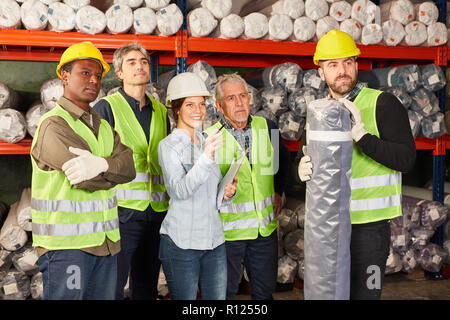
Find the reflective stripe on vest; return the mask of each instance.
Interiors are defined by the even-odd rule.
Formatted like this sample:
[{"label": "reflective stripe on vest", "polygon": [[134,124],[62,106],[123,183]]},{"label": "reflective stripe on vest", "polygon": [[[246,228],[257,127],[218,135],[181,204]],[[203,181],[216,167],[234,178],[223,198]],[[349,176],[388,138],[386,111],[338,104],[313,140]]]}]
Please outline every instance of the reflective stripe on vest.
[{"label": "reflective stripe on vest", "polygon": [[89,234],[96,233],[103,233],[107,232],[112,231],[119,228],[119,218],[114,219],[105,221],[86,222],[75,224],[42,224],[32,223],[32,233],[36,235],[47,236],[73,236]]},{"label": "reflective stripe on vest", "polygon": [[150,197],[150,191],[146,190],[139,190],[119,189],[115,189],[116,194],[117,198],[123,199],[134,200],[143,200],[150,201],[148,200],[159,202],[166,201],[170,200],[169,199],[167,192],[152,192],[151,195],[151,200]]},{"label": "reflective stripe on vest", "polygon": [[275,213],[273,212],[261,220],[261,223],[258,218],[246,219],[242,219],[230,222],[225,222],[223,223],[223,227],[224,231],[226,231],[242,229],[259,228],[260,226],[263,228],[267,227],[275,218]]},{"label": "reflective stripe on vest", "polygon": [[233,203],[228,206],[224,207],[221,207],[220,211],[223,213],[236,213],[247,212],[255,210],[255,205],[257,210],[261,211],[272,204],[273,204],[275,196],[273,195],[257,203],[252,202],[240,203]]},{"label": "reflective stripe on vest", "polygon": [[358,200],[352,200],[350,205],[351,211],[373,210],[384,209],[389,208],[395,206],[401,206],[401,195],[394,195],[385,197],[368,199]]},{"label": "reflective stripe on vest", "polygon": [[352,178],[351,183],[351,189],[357,189],[374,187],[385,186],[390,185],[401,184],[401,176],[400,172],[395,174],[391,174],[372,176],[356,178]]}]

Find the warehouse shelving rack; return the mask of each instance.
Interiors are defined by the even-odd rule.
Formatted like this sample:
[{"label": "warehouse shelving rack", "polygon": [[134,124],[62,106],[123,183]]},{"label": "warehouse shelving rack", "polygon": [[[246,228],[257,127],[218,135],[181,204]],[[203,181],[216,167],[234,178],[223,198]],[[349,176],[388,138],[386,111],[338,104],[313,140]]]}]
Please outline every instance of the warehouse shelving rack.
[{"label": "warehouse shelving rack", "polygon": [[[189,36],[186,27],[186,0],[176,0],[184,15],[185,19],[183,25],[175,36],[164,37],[152,35],[143,35],[121,34],[117,35],[103,34],[90,35],[78,32],[65,32],[17,30],[0,30],[0,60],[51,61],[58,61],[64,49],[76,42],[90,40],[101,50],[107,62],[111,62],[114,49],[131,42],[138,41],[151,53],[153,69],[152,81],[156,80],[159,65],[175,65],[177,73],[186,71],[187,65],[201,59],[217,67],[266,67],[285,62],[293,62],[298,64],[304,69],[316,68],[312,61],[316,42],[306,42],[236,39],[198,38]],[[390,47],[379,45],[358,45],[361,51],[358,61],[360,69],[370,69],[375,66],[402,65],[410,63],[419,64],[433,63],[445,69],[449,64],[448,45],[433,47],[418,47],[400,46]],[[415,140],[417,150],[433,150],[433,200],[443,202],[444,194],[445,159],[446,149],[450,149],[450,136],[443,136],[435,139],[420,137]],[[12,144],[0,141],[0,154],[30,154],[31,139],[25,139],[16,144]],[[434,0],[440,11],[439,21],[446,23],[446,12],[447,2],[443,0]],[[438,93],[441,110],[445,112],[445,88]],[[296,151],[299,146],[299,141],[285,141],[290,151]],[[442,246],[442,228],[436,232],[434,241]],[[436,273],[435,278],[441,277],[442,273]]]}]

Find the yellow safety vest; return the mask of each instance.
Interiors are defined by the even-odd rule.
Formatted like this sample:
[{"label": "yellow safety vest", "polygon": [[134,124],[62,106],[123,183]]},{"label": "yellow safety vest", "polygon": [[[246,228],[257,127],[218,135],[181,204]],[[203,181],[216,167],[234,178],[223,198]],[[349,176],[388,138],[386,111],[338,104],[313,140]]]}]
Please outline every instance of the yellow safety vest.
[{"label": "yellow safety vest", "polygon": [[[357,224],[373,222],[393,218],[402,215],[401,200],[401,189],[402,179],[401,172],[394,170],[388,168],[369,157],[362,152],[361,148],[354,144],[352,159],[351,203],[350,206],[352,224]],[[355,105],[360,109],[365,129],[370,134],[380,137],[376,121],[376,104],[379,95],[382,91],[367,88],[363,88],[354,101]]]},{"label": "yellow safety vest", "polygon": [[128,183],[115,186],[119,206],[133,209],[143,211],[150,205],[154,211],[159,212],[167,211],[169,204],[169,198],[164,184],[162,172],[158,159],[158,143],[167,136],[166,107],[154,99],[149,97],[152,103],[153,109],[152,118],[150,126],[149,143],[133,111],[121,93],[117,92],[114,94],[102,98],[109,102],[115,119],[115,129],[120,136],[122,143],[132,149],[136,172],[136,178]]},{"label": "yellow safety vest", "polygon": [[[40,169],[31,155],[32,167],[32,185],[31,189],[32,229],[33,245],[51,250],[72,249],[79,249],[101,245],[107,236],[113,242],[120,240],[117,206],[117,200],[113,189],[90,192],[86,190],[73,188],[66,176],[58,170],[45,171]],[[97,139],[94,134],[82,121],[73,119],[71,115],[58,104],[57,106],[45,114],[42,118],[33,140],[31,149],[33,150],[39,135],[40,126],[45,119],[54,116],[58,116],[64,119],[73,130],[88,143],[90,150],[94,155],[102,157],[109,157],[113,151],[114,138],[112,129],[106,121],[102,119]]]},{"label": "yellow safety vest", "polygon": [[[256,239],[259,234],[266,237],[270,235],[277,227],[277,220],[273,209],[274,195],[275,195],[274,188],[273,149],[268,132],[267,122],[263,117],[252,116],[251,128],[252,132],[252,167],[246,157],[236,176],[238,180],[236,195],[231,205],[220,208],[220,215],[223,225],[225,237],[227,241],[252,239]],[[234,137],[226,130],[224,130],[224,147],[217,151],[220,169],[223,177],[229,169],[232,160],[240,156],[242,149]],[[209,133],[216,128],[220,128],[220,123],[216,123],[205,131]]]}]

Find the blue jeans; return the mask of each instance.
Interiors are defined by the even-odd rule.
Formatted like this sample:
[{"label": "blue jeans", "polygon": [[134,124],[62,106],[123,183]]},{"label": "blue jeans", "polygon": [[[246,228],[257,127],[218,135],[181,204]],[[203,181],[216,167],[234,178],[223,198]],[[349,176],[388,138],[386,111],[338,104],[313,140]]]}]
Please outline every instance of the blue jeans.
[{"label": "blue jeans", "polygon": [[39,269],[42,273],[43,287],[43,300],[114,300],[116,287],[117,273],[117,255],[113,256],[96,256],[80,250],[55,250],[46,252],[38,259]]},{"label": "blue jeans", "polygon": [[278,244],[277,231],[275,230],[270,236],[266,237],[259,235],[257,239],[247,240],[226,241],[228,278],[227,291],[227,300],[234,300],[239,288],[239,284],[241,273],[241,267],[244,263],[250,282],[252,300],[273,300],[272,294],[276,291],[276,286],[278,267]]},{"label": "blue jeans", "polygon": [[200,284],[200,292],[203,300],[224,300],[226,295],[227,273],[226,252],[225,243],[211,250],[203,250],[183,249],[178,247],[168,235],[162,235],[160,243],[160,258],[169,288],[170,296],[172,300],[195,300],[197,296],[197,290]]}]

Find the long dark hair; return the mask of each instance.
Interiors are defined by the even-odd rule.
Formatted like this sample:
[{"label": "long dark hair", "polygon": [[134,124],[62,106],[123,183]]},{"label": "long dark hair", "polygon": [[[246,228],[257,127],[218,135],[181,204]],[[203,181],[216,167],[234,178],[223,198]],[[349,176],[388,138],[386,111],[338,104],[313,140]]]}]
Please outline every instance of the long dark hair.
[{"label": "long dark hair", "polygon": [[171,101],[171,108],[173,112],[173,116],[176,123],[178,120],[178,113],[181,108],[181,107],[184,102],[186,98],[186,97],[182,98],[181,98]]}]

